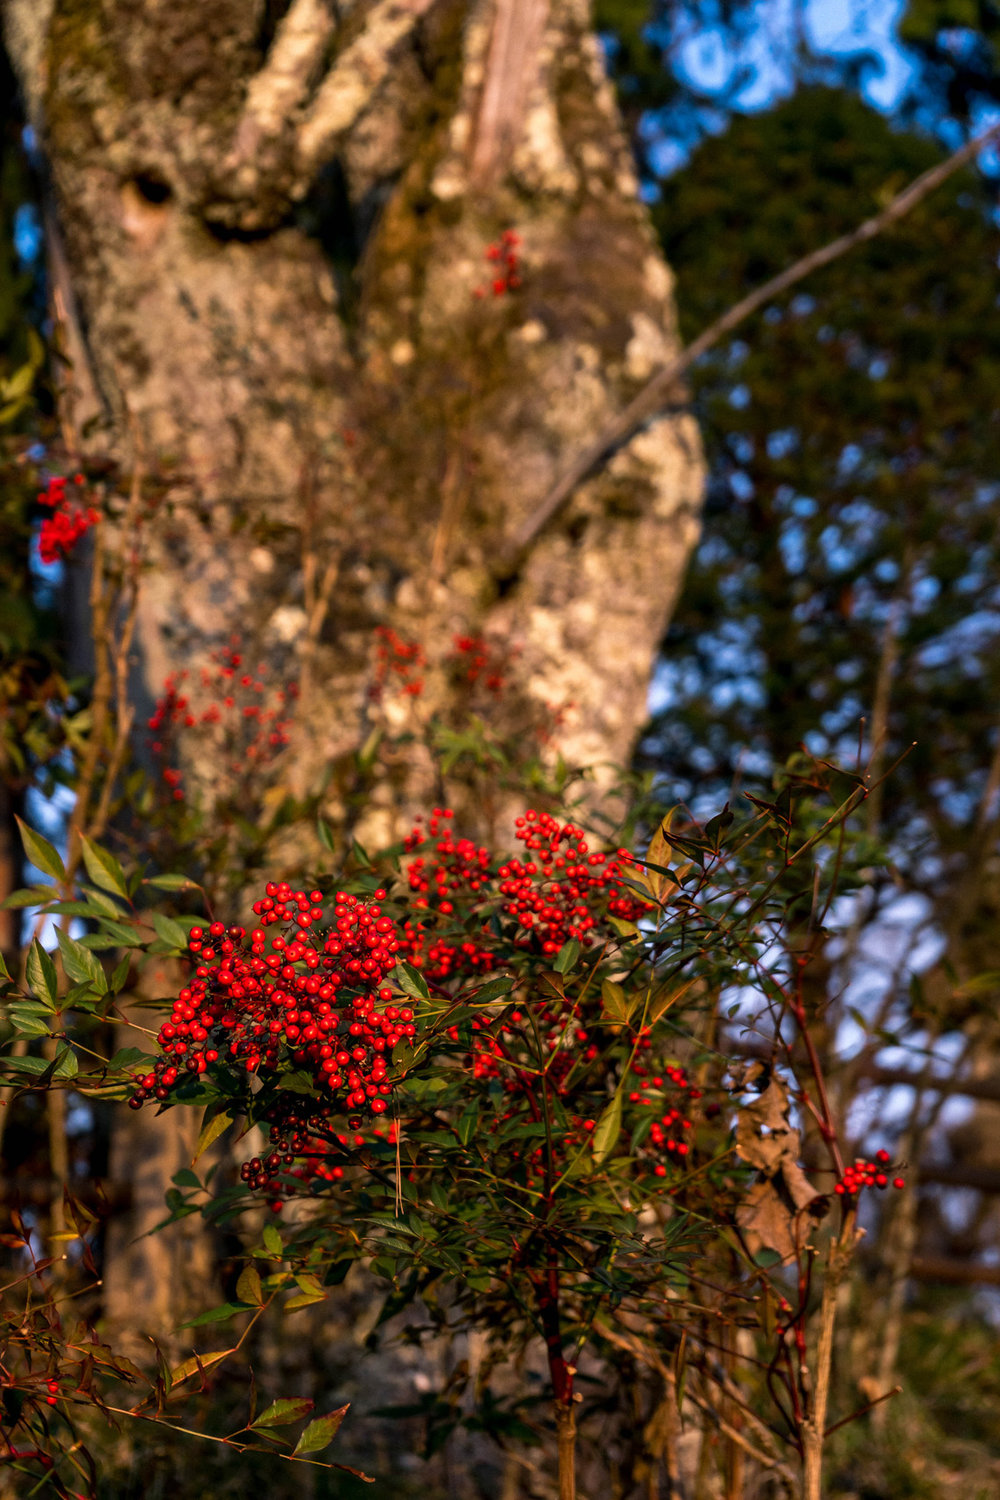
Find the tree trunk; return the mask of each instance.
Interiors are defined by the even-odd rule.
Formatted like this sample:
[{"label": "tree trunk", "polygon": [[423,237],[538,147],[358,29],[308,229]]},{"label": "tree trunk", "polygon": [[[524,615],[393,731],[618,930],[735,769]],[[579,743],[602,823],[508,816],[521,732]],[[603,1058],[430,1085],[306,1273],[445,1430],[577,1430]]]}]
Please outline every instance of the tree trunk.
[{"label": "tree trunk", "polygon": [[[323,815],[343,835],[352,819],[339,775],[369,734],[374,628],[381,625],[422,643],[427,656],[422,712],[448,711],[455,678],[442,665],[456,634],[484,636],[507,655],[506,718],[563,708],[559,747],[570,764],[598,766],[598,790],[629,757],[645,715],[649,675],[696,533],[703,472],[697,431],[684,412],[656,419],[591,480],[521,558],[510,560],[507,542],[567,463],[677,348],[670,274],[654,242],[584,0],[373,0],[343,6],[308,0],[2,0],[6,39],[51,178],[57,307],[72,358],[64,413],[84,455],[145,476],[144,561],[133,670],[141,716],[175,668],[198,669],[236,634],[248,659],[304,684],[286,781],[299,796],[325,784]],[[435,785],[417,756],[380,766],[360,827],[371,845],[389,841]],[[484,255],[506,229],[519,235],[517,277]],[[190,773],[215,786],[229,773],[202,752]],[[309,866],[310,847],[296,833],[295,867]]]}]

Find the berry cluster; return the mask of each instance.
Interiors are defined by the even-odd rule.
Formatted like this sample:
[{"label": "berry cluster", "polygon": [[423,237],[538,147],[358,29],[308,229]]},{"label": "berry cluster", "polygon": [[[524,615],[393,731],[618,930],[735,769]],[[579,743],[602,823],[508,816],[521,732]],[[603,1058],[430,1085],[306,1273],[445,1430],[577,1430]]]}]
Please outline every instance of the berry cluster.
[{"label": "berry cluster", "polygon": [[[242,927],[213,922],[207,932],[192,927],[189,946],[197,961],[193,981],[179,992],[169,1020],[159,1029],[161,1055],[129,1101],[135,1109],[151,1098],[164,1102],[185,1075],[197,1077],[213,1064],[239,1068],[250,1074],[287,1067],[309,1070],[320,1098],[340,1095],[342,1108],[384,1114],[392,1087],[387,1079],[392,1049],[401,1038],[415,1036],[412,1010],[394,1004],[394,991],[384,984],[401,948],[394,924],[382,911],[380,891],[373,902],[338,892],[330,928],[312,935],[310,930],[323,919],[322,892],[295,891],[286,883],[270,883],[253,908],[262,924],[248,935]],[[281,928],[269,937],[265,927]]]},{"label": "berry cluster", "polygon": [[[663,1064],[662,1071],[651,1073],[641,1061],[635,1061],[632,1066],[631,1072],[642,1082],[627,1095],[628,1102],[641,1108],[659,1109],[663,1103],[663,1093],[669,1085],[693,1102],[702,1099],[702,1092],[692,1085],[683,1068],[673,1064]],[[666,1110],[658,1120],[654,1120],[649,1130],[648,1141],[657,1153],[667,1153],[667,1160],[681,1161],[690,1154],[691,1146],[684,1136],[693,1129],[693,1123],[684,1107],[674,1105]],[[652,1169],[657,1177],[667,1176],[667,1168],[662,1161],[657,1161]]]},{"label": "berry cluster", "polygon": [[474,688],[480,681],[490,694],[498,696],[503,692],[505,684],[503,661],[498,652],[489,642],[478,636],[455,636],[454,641],[454,656],[464,681]]},{"label": "berry cluster", "polygon": [[57,1404],[59,1389],[59,1383],[57,1379],[53,1378],[49,1378],[46,1382],[47,1392],[46,1401],[48,1405],[53,1406]]},{"label": "berry cluster", "polygon": [[[508,229],[503,231],[498,242],[492,243],[487,247],[484,257],[489,264],[493,273],[490,289],[494,296],[501,296],[518,288],[521,284],[519,269],[518,247],[521,242],[520,237],[513,231]],[[472,294],[479,299],[486,296],[487,287],[477,286]]]},{"label": "berry cluster", "polygon": [[[506,934],[518,948],[553,957],[568,940],[575,939],[585,948],[592,947],[595,936],[609,935],[608,917],[633,922],[650,911],[649,904],[636,897],[622,881],[633,856],[621,848],[614,856],[591,851],[582,829],[532,808],[515,820],[516,837],[525,847],[526,859],[514,858],[498,863],[490,850],[454,836],[451,809],[435,808],[426,831],[419,820],[404,842],[405,851],[414,855],[407,872],[415,908],[449,917],[459,908],[464,917],[482,912],[484,924],[491,911],[506,921]],[[418,917],[403,924],[403,949],[408,960],[438,983],[463,973],[487,972],[497,964],[495,938],[487,931],[457,944],[428,932],[426,921]]]},{"label": "berry cluster", "polygon": [[386,1132],[376,1127],[371,1130],[371,1140],[360,1131],[361,1119],[353,1116],[348,1122],[349,1134],[336,1130],[331,1122],[334,1111],[326,1104],[320,1106],[307,1099],[286,1097],[269,1109],[266,1116],[269,1127],[269,1152],[244,1163],[240,1170],[241,1179],[252,1191],[268,1193],[272,1199],[270,1206],[274,1211],[280,1211],[282,1196],[290,1196],[299,1191],[334,1186],[345,1178],[345,1171],[358,1164],[358,1151],[378,1140],[394,1145],[398,1138],[398,1127],[393,1123]]},{"label": "berry cluster", "polygon": [[[39,537],[39,553],[43,563],[52,564],[68,554],[84,534],[100,520],[100,514],[92,505],[85,508],[73,503],[66,495],[67,480],[62,477],[51,477],[45,490],[38,495],[38,503],[53,512],[42,521]],[[86,485],[83,474],[75,474],[72,482],[78,489]]]},{"label": "berry cluster", "polygon": [[[862,1188],[874,1186],[879,1189],[885,1189],[889,1184],[890,1179],[886,1170],[890,1164],[891,1158],[887,1151],[879,1149],[873,1161],[860,1157],[856,1158],[854,1164],[846,1169],[842,1181],[837,1183],[834,1190],[837,1195],[847,1197],[856,1195]],[[905,1180],[899,1175],[892,1179],[892,1188],[899,1189],[905,1188]]]},{"label": "berry cluster", "polygon": [[[212,668],[203,668],[197,678],[186,670],[169,674],[148,724],[153,752],[162,762],[167,762],[179,730],[194,731],[222,738],[230,772],[238,776],[266,768],[288,741],[291,722],[290,708],[299,693],[295,681],[269,692],[263,680],[264,669],[248,670],[234,638],[229,647],[212,654]],[[184,800],[183,775],[176,766],[163,763],[161,775],[175,802]]]},{"label": "berry cluster", "polygon": [[372,702],[381,702],[387,683],[394,679],[394,685],[407,695],[417,697],[422,693],[424,685],[422,673],[426,667],[426,655],[420,643],[403,639],[390,627],[382,625],[375,628],[375,663],[373,677],[368,696]]}]

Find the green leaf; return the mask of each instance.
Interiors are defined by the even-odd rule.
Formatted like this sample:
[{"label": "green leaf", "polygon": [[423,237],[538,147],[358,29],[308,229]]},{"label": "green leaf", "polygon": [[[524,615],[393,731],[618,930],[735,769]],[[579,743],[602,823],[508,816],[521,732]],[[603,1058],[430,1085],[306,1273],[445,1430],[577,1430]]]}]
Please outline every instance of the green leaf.
[{"label": "green leaf", "polygon": [[553,962],[553,969],[560,974],[566,974],[572,970],[576,963],[582,950],[579,941],[571,938],[563,944]]},{"label": "green leaf", "polygon": [[144,946],[143,940],[134,927],[129,926],[122,922],[103,918],[100,924],[100,932],[93,934],[87,934],[80,940],[85,947],[104,950],[116,947],[137,948]]},{"label": "green leaf", "polygon": [[51,1064],[48,1058],[36,1056],[27,1056],[21,1057],[9,1056],[2,1059],[2,1066],[9,1070],[34,1075],[38,1075],[47,1071]]},{"label": "green leaf", "polygon": [[457,1130],[460,1141],[463,1145],[467,1145],[474,1135],[479,1117],[479,1106],[478,1101],[474,1101],[466,1109],[458,1121]]},{"label": "green leaf", "polygon": [[323,818],[317,818],[316,825],[317,834],[319,841],[325,850],[332,855],[336,855],[336,847],[330,827]]},{"label": "green leaf", "polygon": [[76,1055],[72,1048],[64,1044],[59,1049],[56,1055],[53,1076],[57,1078],[68,1079],[77,1077],[79,1072],[79,1063]]},{"label": "green leaf", "polygon": [[29,986],[36,996],[48,1003],[51,1009],[55,1011],[58,995],[58,983],[55,967],[51,957],[36,938],[31,944],[26,963],[26,977]]},{"label": "green leaf", "polygon": [[491,980],[475,991],[471,998],[476,1004],[485,1004],[509,993],[516,983],[514,976],[500,976]]},{"label": "green leaf", "polygon": [[428,987],[422,974],[410,964],[404,961],[399,961],[391,971],[389,975],[403,992],[413,998],[420,999],[429,999],[430,995]]},{"label": "green leaf", "polygon": [[202,1313],[180,1325],[183,1328],[205,1326],[226,1321],[238,1314],[248,1311],[248,1305],[240,1302],[229,1302],[219,1305]]},{"label": "green leaf", "polygon": [[169,892],[175,892],[187,889],[199,889],[198,885],[188,877],[176,874],[165,874],[146,879],[143,883],[151,886],[157,889]]},{"label": "green leaf", "polygon": [[263,1244],[268,1253],[275,1258],[282,1258],[284,1249],[280,1234],[274,1225],[269,1224],[264,1227],[263,1234]]},{"label": "green leaf", "polygon": [[23,1004],[13,1004],[6,1009],[5,1013],[15,1031],[22,1036],[35,1037],[49,1034],[50,1028],[48,1017],[52,1014],[48,1007],[34,1005],[27,1001]]},{"label": "green leaf", "polygon": [[0,909],[11,910],[45,904],[52,895],[52,887],[47,885],[43,886],[35,886],[20,889],[7,896],[0,904]]},{"label": "green leaf", "polygon": [[4,958],[2,952],[0,952],[0,980],[9,983],[14,983],[8,969]]},{"label": "green leaf", "polygon": [[241,1273],[237,1283],[236,1292],[237,1297],[243,1302],[257,1306],[262,1306],[264,1299],[260,1275],[254,1267],[248,1265]]},{"label": "green leaf", "polygon": [[107,994],[108,987],[103,968],[91,951],[69,936],[61,928],[57,930],[57,938],[67,976],[74,982],[91,984],[99,994]]},{"label": "green leaf", "polygon": [[251,1429],[289,1425],[300,1420],[311,1413],[314,1408],[314,1402],[306,1398],[283,1398],[275,1401],[250,1425]]},{"label": "green leaf", "polygon": [[83,859],[90,879],[98,886],[117,895],[127,898],[127,885],[124,873],[117,859],[108,851],[85,837],[81,836]]},{"label": "green leaf", "polygon": [[147,1069],[154,1059],[151,1055],[146,1053],[139,1049],[131,1047],[118,1050],[108,1062],[108,1069],[115,1071],[132,1068],[139,1064]]},{"label": "green leaf", "polygon": [[110,895],[94,886],[82,885],[81,889],[89,905],[97,909],[98,913],[113,918],[111,919],[121,918],[124,914],[119,903]]},{"label": "green leaf", "polygon": [[120,991],[126,983],[131,969],[131,960],[127,955],[114,968],[111,980],[111,989],[116,993]]},{"label": "green leaf", "polygon": [[294,1449],[293,1457],[320,1451],[332,1442],[338,1431],[349,1408],[349,1403],[329,1414],[312,1421],[307,1425]]},{"label": "green leaf", "polygon": [[205,1114],[195,1149],[194,1160],[198,1159],[224,1132],[233,1122],[233,1116],[218,1107],[209,1106]]},{"label": "green leaf", "polygon": [[602,1009],[609,1020],[616,1024],[623,1024],[627,1022],[631,1008],[624,989],[622,985],[606,978],[601,985]]},{"label": "green leaf", "polygon": [[622,1123],[623,1095],[620,1088],[598,1120],[592,1138],[592,1142],[595,1164],[601,1164],[612,1151],[620,1138]]},{"label": "green leaf", "polygon": [[150,917],[157,936],[171,948],[183,951],[187,949],[188,935],[184,928],[175,920],[159,912],[153,912]]},{"label": "green leaf", "polygon": [[305,1293],[291,1298],[283,1304],[283,1311],[287,1312],[301,1309],[325,1300],[325,1294]]},{"label": "green leaf", "polygon": [[16,817],[25,852],[31,864],[44,873],[51,876],[62,884],[66,882],[66,873],[62,859],[52,844],[22,821],[21,817]]}]

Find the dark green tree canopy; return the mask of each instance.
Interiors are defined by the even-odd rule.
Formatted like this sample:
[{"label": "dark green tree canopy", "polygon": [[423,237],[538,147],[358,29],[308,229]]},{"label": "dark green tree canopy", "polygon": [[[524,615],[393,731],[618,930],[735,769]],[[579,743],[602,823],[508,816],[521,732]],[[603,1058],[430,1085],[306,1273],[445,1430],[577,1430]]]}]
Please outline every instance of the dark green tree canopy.
[{"label": "dark green tree canopy", "polygon": [[[657,720],[652,740],[686,795],[733,778],[738,765],[765,773],[803,741],[820,754],[850,754],[880,695],[880,671],[892,678],[883,761],[918,741],[885,794],[889,826],[911,838],[932,828],[944,846],[963,837],[984,782],[995,736],[998,401],[1000,386],[1000,312],[997,307],[997,237],[989,195],[969,171],[890,232],[828,269],[704,361],[693,382],[711,461],[710,503],[703,545],[667,645],[669,705]],[[667,255],[677,274],[683,335],[689,339],[752,286],[856,223],[938,157],[933,143],[898,131],[848,93],[816,87],[758,118],[742,119],[700,149],[691,170],[666,183],[657,213]]]}]

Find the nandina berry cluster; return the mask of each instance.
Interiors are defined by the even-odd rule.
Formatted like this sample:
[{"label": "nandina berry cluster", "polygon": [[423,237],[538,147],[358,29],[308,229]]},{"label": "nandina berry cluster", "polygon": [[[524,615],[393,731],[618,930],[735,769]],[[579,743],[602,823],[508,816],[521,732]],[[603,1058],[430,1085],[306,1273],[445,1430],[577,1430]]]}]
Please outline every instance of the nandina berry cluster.
[{"label": "nandina berry cluster", "polygon": [[[63,477],[51,477],[45,490],[38,495],[38,503],[53,512],[42,520],[39,537],[39,553],[43,563],[52,564],[68,554],[85,533],[100,520],[100,513],[92,506],[83,507],[71,501],[66,494],[67,480]],[[81,490],[86,482],[83,474],[75,474],[72,483]]]},{"label": "nandina berry cluster", "polygon": [[455,636],[454,641],[454,658],[462,678],[468,685],[474,687],[481,682],[488,692],[495,696],[501,695],[505,686],[504,661],[497,649],[483,638],[476,636]]},{"label": "nandina berry cluster", "polygon": [[[664,1064],[661,1071],[651,1073],[644,1063],[638,1060],[632,1063],[631,1073],[641,1082],[627,1094],[629,1104],[648,1109],[661,1109],[665,1102],[663,1096],[668,1086],[675,1089],[694,1103],[702,1098],[702,1091],[692,1084],[683,1068],[674,1064]],[[694,1126],[682,1099],[680,1104],[666,1108],[661,1116],[651,1124],[647,1138],[647,1149],[666,1155],[667,1161],[680,1162],[690,1154],[691,1146],[686,1137]],[[652,1169],[657,1177],[667,1176],[667,1168],[662,1161],[657,1161]]]},{"label": "nandina berry cluster", "polygon": [[[492,269],[491,291],[494,296],[501,296],[518,288],[521,284],[518,249],[521,242],[520,238],[514,231],[507,229],[502,232],[498,242],[490,243],[483,256]],[[474,290],[473,296],[480,298],[486,296],[486,288],[478,285]]]},{"label": "nandina berry cluster", "polygon": [[380,891],[371,902],[343,892],[336,895],[331,927],[311,932],[323,920],[322,893],[293,890],[287,883],[270,883],[253,908],[261,925],[248,934],[243,927],[213,922],[207,931],[192,927],[189,946],[197,964],[192,981],[180,992],[157,1038],[162,1054],[129,1101],[135,1109],[151,1098],[164,1102],[184,1077],[197,1077],[216,1064],[255,1074],[286,1068],[308,1070],[320,1099],[337,1100],[347,1110],[384,1114],[391,1091],[388,1074],[393,1046],[402,1038],[416,1035],[411,1008],[395,1004],[394,990],[384,983],[401,949],[394,922],[383,914]]},{"label": "nandina berry cluster", "polygon": [[423,674],[427,664],[425,652],[419,642],[406,640],[389,626],[381,625],[375,628],[375,659],[373,677],[368,691],[371,702],[381,702],[386,688],[390,683],[407,695],[417,697],[422,693],[424,685]]},{"label": "nandina berry cluster", "polygon": [[[419,820],[404,842],[404,850],[413,855],[407,873],[415,908],[445,916],[482,914],[484,923],[495,909],[507,937],[520,949],[552,957],[572,938],[591,949],[596,938],[607,940],[613,935],[609,917],[633,923],[652,909],[623,883],[633,857],[624,848],[611,855],[591,850],[582,829],[532,808],[516,820],[515,832],[528,857],[498,861],[490,850],[453,834],[451,809],[434,808],[426,831]],[[456,944],[433,932],[418,915],[403,924],[403,951],[407,959],[437,983],[468,973],[489,972],[499,961],[495,937],[487,929]]]},{"label": "nandina berry cluster", "polygon": [[[169,674],[148,725],[153,753],[163,761],[168,759],[180,730],[223,735],[230,771],[238,775],[265,769],[290,739],[291,707],[299,692],[295,681],[269,691],[264,682],[264,668],[248,669],[234,639],[230,646],[212,654],[212,668],[203,668],[196,677],[186,669]],[[175,802],[184,800],[183,773],[175,766],[164,763],[161,775]]]},{"label": "nandina berry cluster", "polygon": [[[885,1189],[889,1184],[890,1179],[886,1170],[890,1165],[891,1159],[887,1151],[879,1150],[872,1161],[858,1156],[852,1165],[846,1168],[843,1179],[836,1184],[834,1191],[838,1196],[853,1196],[860,1192],[862,1188],[874,1186],[879,1189]],[[905,1188],[905,1180],[900,1175],[892,1178],[892,1186],[896,1189]]]},{"label": "nandina berry cluster", "polygon": [[270,1193],[272,1210],[280,1210],[282,1196],[289,1196],[303,1189],[315,1190],[342,1182],[346,1171],[358,1164],[358,1152],[378,1139],[394,1146],[398,1137],[397,1125],[391,1123],[387,1133],[375,1126],[371,1131],[371,1139],[360,1131],[361,1119],[353,1116],[348,1122],[348,1133],[338,1130],[332,1122],[334,1111],[329,1104],[320,1105],[301,1097],[284,1097],[267,1111],[266,1118],[269,1128],[269,1150],[262,1156],[254,1157],[241,1166],[240,1177],[252,1191]]}]

